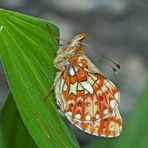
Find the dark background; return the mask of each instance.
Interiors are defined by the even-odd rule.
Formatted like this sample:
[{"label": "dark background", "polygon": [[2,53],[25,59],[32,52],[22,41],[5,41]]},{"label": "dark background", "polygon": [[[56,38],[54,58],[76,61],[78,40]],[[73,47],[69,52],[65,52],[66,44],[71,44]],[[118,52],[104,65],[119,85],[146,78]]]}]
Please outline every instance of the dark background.
[{"label": "dark background", "polygon": [[[72,0],[31,0],[0,0],[0,7],[13,10],[41,18],[46,19],[56,24],[60,29],[61,37],[65,39],[72,39],[76,35],[84,31],[87,35],[87,43],[98,49],[99,48],[106,56],[115,61],[121,66],[121,69],[116,76],[112,71],[111,68],[107,66],[103,59],[93,51],[90,49],[86,49],[86,53],[95,65],[112,81],[116,84],[119,89],[121,93],[121,102],[119,106],[121,114],[123,118],[123,122],[126,122],[126,119],[137,103],[146,85],[148,78],[148,66],[147,68],[148,60],[148,1],[146,0],[78,0],[70,1]],[[4,98],[8,95],[9,89],[2,66],[0,64],[0,110],[4,102]],[[89,143],[97,138],[90,135],[84,133],[75,128],[74,127],[75,132],[80,143],[83,148]]]}]

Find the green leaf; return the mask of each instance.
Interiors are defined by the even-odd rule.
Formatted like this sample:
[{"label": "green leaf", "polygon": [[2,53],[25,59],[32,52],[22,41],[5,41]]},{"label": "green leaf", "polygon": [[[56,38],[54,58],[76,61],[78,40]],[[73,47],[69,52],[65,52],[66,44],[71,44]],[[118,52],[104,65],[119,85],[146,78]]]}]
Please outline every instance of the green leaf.
[{"label": "green leaf", "polygon": [[100,138],[94,142],[88,145],[88,148],[94,148],[98,147],[109,148],[107,147],[114,148],[143,148],[147,147],[148,129],[148,91],[148,87],[147,87],[137,103],[133,111],[128,117],[127,121],[124,125],[123,123],[123,131],[121,135],[119,137],[110,139],[104,139]]},{"label": "green leaf", "polygon": [[30,134],[33,138],[38,147],[79,147],[74,135],[68,125],[62,118],[58,111],[55,99],[53,92],[45,103],[44,99],[52,85],[55,77],[55,69],[53,63],[53,59],[55,58],[58,47],[58,43],[53,35],[49,33],[47,27],[47,23],[51,31],[58,34],[58,28],[53,24],[47,21],[35,18],[14,12],[6,10],[0,9],[0,26],[4,26],[3,27],[0,32],[0,52],[2,60],[4,66],[10,87],[14,100],[22,118],[22,119]]},{"label": "green leaf", "polygon": [[[22,148],[27,148],[25,147],[31,148],[35,148],[36,146],[23,123],[21,118],[20,117],[19,113],[13,100],[13,98],[11,94],[10,94],[8,98],[7,97],[7,102],[6,102],[1,114],[0,119],[0,126],[1,132],[0,130],[1,138],[0,136],[1,144],[0,146],[3,148]],[[3,141],[3,145],[2,143]]]},{"label": "green leaf", "polygon": [[[1,125],[0,125],[0,145],[1,147],[4,148],[4,141],[3,141],[3,136],[2,136],[2,128],[1,128]],[[0,122],[1,122],[1,119],[0,119]],[[1,124],[1,123],[0,124]]]}]

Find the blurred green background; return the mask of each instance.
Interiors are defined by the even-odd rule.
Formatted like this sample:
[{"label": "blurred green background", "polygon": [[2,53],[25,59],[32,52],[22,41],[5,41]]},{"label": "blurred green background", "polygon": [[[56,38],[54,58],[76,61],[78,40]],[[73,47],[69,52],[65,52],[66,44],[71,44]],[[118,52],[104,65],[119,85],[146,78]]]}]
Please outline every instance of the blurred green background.
[{"label": "blurred green background", "polygon": [[[71,39],[73,36],[82,32],[86,32],[88,37],[86,42],[96,48],[99,48],[106,56],[115,61],[121,66],[121,69],[116,76],[112,71],[96,53],[90,49],[86,49],[86,53],[95,65],[111,80],[117,85],[121,93],[121,102],[119,105],[120,110],[123,121],[123,131],[122,135],[114,139],[98,138],[84,133],[72,126],[79,141],[81,147],[113,147],[117,147],[129,148],[136,147],[143,148],[147,147],[148,129],[148,84],[147,86],[148,78],[148,66],[147,68],[148,60],[148,49],[147,51],[148,43],[148,1],[144,0],[136,0],[138,1],[130,0],[76,0],[73,1],[69,0],[53,0],[55,1],[47,0],[0,0],[0,7],[17,11],[23,13],[46,19],[53,22],[59,26],[62,38],[67,39]],[[8,95],[9,89],[2,66],[0,64],[0,109],[1,109],[5,101],[6,96]]]}]

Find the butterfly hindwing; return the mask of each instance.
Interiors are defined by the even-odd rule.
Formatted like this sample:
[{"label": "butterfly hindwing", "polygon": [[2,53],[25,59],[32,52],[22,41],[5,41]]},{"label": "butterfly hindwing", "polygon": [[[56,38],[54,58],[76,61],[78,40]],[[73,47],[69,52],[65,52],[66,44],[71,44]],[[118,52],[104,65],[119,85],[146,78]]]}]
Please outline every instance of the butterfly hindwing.
[{"label": "butterfly hindwing", "polygon": [[71,63],[72,63],[70,67],[64,70],[63,75],[62,74],[60,85],[58,89],[59,90],[61,91],[61,96],[59,96],[61,101],[63,105],[63,109],[66,115],[70,116],[72,118],[80,120],[87,120],[85,121],[94,120],[99,120],[105,118],[110,115],[113,111],[118,105],[119,97],[119,93],[117,89],[113,83],[105,78],[102,74],[95,72],[97,73],[92,73],[89,71],[89,67],[87,67],[87,59],[83,58],[80,59],[82,60],[76,59],[71,59]]}]

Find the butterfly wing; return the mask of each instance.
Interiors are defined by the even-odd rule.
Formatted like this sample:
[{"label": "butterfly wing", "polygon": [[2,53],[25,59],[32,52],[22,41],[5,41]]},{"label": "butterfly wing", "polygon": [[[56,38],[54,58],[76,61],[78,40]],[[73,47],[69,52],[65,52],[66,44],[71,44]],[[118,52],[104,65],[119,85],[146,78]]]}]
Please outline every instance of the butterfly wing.
[{"label": "butterfly wing", "polygon": [[[119,92],[113,83],[107,79],[99,72],[87,58],[83,57],[72,57],[70,60],[71,65],[67,68],[64,71],[60,80],[57,84],[55,88],[55,92],[57,100],[58,100],[58,104],[61,110],[70,121],[80,128],[81,128],[81,124],[85,122],[91,123],[102,124],[103,119],[105,119],[112,116],[115,117],[118,111],[115,111],[118,105],[119,101]],[[90,132],[87,127],[86,131]],[[97,134],[101,135],[102,134],[96,133]],[[78,122],[75,121],[80,121]]]}]

